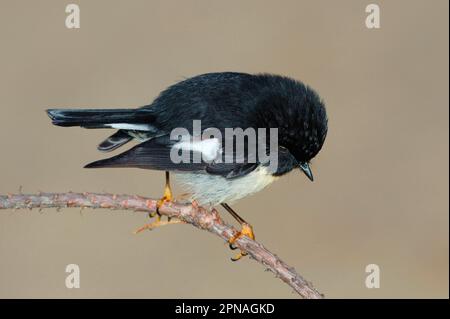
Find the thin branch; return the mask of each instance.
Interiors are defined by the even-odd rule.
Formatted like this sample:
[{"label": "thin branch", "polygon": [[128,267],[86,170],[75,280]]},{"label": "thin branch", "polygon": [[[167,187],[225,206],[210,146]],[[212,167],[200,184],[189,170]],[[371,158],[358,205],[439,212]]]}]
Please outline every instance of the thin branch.
[{"label": "thin branch", "polygon": [[[0,209],[17,209],[78,207],[85,208],[101,208],[117,210],[129,210],[149,213],[155,211],[157,200],[138,196],[86,193],[70,193],[41,193],[33,195],[28,194],[0,195]],[[264,266],[284,282],[294,289],[302,298],[324,298],[312,285],[296,272],[294,268],[289,266],[278,257],[258,242],[244,236],[236,240],[234,245],[249,254],[249,256]],[[224,222],[215,209],[209,211],[196,205],[169,202],[164,204],[159,210],[160,214],[171,218],[175,218],[201,229],[206,230],[227,241],[237,234],[237,230],[232,226]]]}]

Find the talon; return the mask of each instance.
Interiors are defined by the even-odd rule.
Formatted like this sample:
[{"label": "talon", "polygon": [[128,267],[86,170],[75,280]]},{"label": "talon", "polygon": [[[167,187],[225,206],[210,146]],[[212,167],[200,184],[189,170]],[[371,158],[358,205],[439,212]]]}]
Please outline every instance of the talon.
[{"label": "talon", "polygon": [[[244,236],[246,236],[254,240],[256,238],[255,237],[252,226],[246,223],[244,223],[243,222],[241,231],[240,231],[228,240],[229,245],[230,249],[234,250],[238,248],[237,247],[233,245],[238,239]],[[248,254],[247,252],[241,250],[239,254],[232,258],[230,259],[234,262],[240,260],[240,259]]]},{"label": "talon", "polygon": [[158,216],[154,222],[146,224],[135,231],[134,234],[137,234],[145,230],[152,230],[159,227],[168,225],[172,224],[176,224],[185,223],[181,220],[176,219],[172,219],[167,221],[162,221],[160,217]]},{"label": "talon", "polygon": [[231,261],[235,262],[241,259],[241,258],[246,256],[247,254],[246,252],[242,251],[240,253],[236,255],[236,257],[229,258],[231,259]]},{"label": "talon", "polygon": [[148,214],[150,218],[156,217],[156,220],[141,227],[134,232],[136,234],[148,229],[148,230],[152,230],[158,227],[170,224],[177,224],[183,222],[179,220],[173,220],[169,216],[167,222],[161,220],[160,208],[165,202],[169,202],[173,200],[173,197],[170,185],[169,173],[170,172],[166,171],[166,182],[163,197],[157,201],[156,206],[156,211]]},{"label": "talon", "polygon": [[155,228],[160,224],[161,220],[161,216],[155,212],[153,212],[149,214],[150,218],[152,218],[156,216],[155,221],[151,223],[148,223],[137,229],[132,233],[136,234],[140,233],[143,231],[149,229],[147,230],[151,230]]},{"label": "talon", "polygon": [[242,226],[241,230],[231,238],[230,238],[228,242],[232,245],[235,241],[243,236],[246,236],[254,240],[255,238],[255,237],[252,226],[246,223],[243,223]]},{"label": "talon", "polygon": [[167,202],[171,201],[171,197],[169,198],[164,195],[161,199],[159,199],[156,205],[156,213],[157,215],[161,215],[159,211],[161,206],[166,202]]},{"label": "talon", "polygon": [[238,255],[237,257],[232,257],[229,259],[233,262],[235,262],[242,258],[242,255]]}]

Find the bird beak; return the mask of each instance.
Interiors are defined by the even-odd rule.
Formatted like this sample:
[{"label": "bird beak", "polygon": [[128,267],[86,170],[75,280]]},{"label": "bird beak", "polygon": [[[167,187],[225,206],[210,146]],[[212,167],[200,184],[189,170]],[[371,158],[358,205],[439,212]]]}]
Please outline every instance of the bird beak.
[{"label": "bird beak", "polygon": [[314,181],[313,175],[311,169],[309,165],[309,163],[301,163],[299,167],[303,172],[310,180],[310,181]]}]

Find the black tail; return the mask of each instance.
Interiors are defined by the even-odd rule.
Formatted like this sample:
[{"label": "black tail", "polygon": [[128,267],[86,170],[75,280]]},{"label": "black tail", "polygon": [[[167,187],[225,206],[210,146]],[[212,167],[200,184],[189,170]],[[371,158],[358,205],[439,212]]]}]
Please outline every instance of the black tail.
[{"label": "black tail", "polygon": [[47,112],[48,116],[52,119],[52,124],[60,126],[79,126],[87,128],[99,128],[108,127],[108,124],[120,123],[141,124],[148,124],[152,122],[154,118],[152,112],[148,109],[141,108],[139,109],[48,109]]}]

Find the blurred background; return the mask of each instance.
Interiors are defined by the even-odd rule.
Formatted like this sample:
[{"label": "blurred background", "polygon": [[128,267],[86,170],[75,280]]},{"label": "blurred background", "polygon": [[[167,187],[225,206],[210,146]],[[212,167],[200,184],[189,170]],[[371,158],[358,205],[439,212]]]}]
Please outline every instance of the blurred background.
[{"label": "blurred background", "polygon": [[[381,10],[381,29],[368,29],[365,24],[367,1],[264,1],[260,0],[232,1],[191,0],[187,1],[76,1],[81,11],[81,29],[67,29],[65,7],[70,1],[33,1],[1,0],[0,5],[0,194],[19,192],[21,185],[23,193],[70,191],[86,191],[137,194],[158,198],[163,194],[164,173],[134,169],[85,170],[82,165],[105,156],[96,150],[96,146],[110,131],[59,128],[51,125],[44,111],[48,107],[136,107],[150,103],[162,89],[184,78],[207,72],[228,71],[277,73],[299,79],[316,89],[326,103],[329,117],[329,133],[323,149],[312,165],[317,180],[312,184],[299,172],[293,172],[258,194],[240,201],[233,207],[255,227],[257,239],[284,259],[330,298],[417,298],[448,297],[449,269],[449,146],[448,1],[376,1]],[[233,264],[229,259],[233,254],[219,238],[186,225],[175,225],[133,236],[132,231],[148,222],[146,215],[134,213],[65,209],[38,211],[0,211],[0,298],[65,298],[171,298],[233,297],[298,298],[292,290],[249,258]],[[67,289],[65,267],[72,263],[80,265],[81,289]],[[380,268],[380,289],[368,289],[365,285],[367,264],[377,264]]]}]

